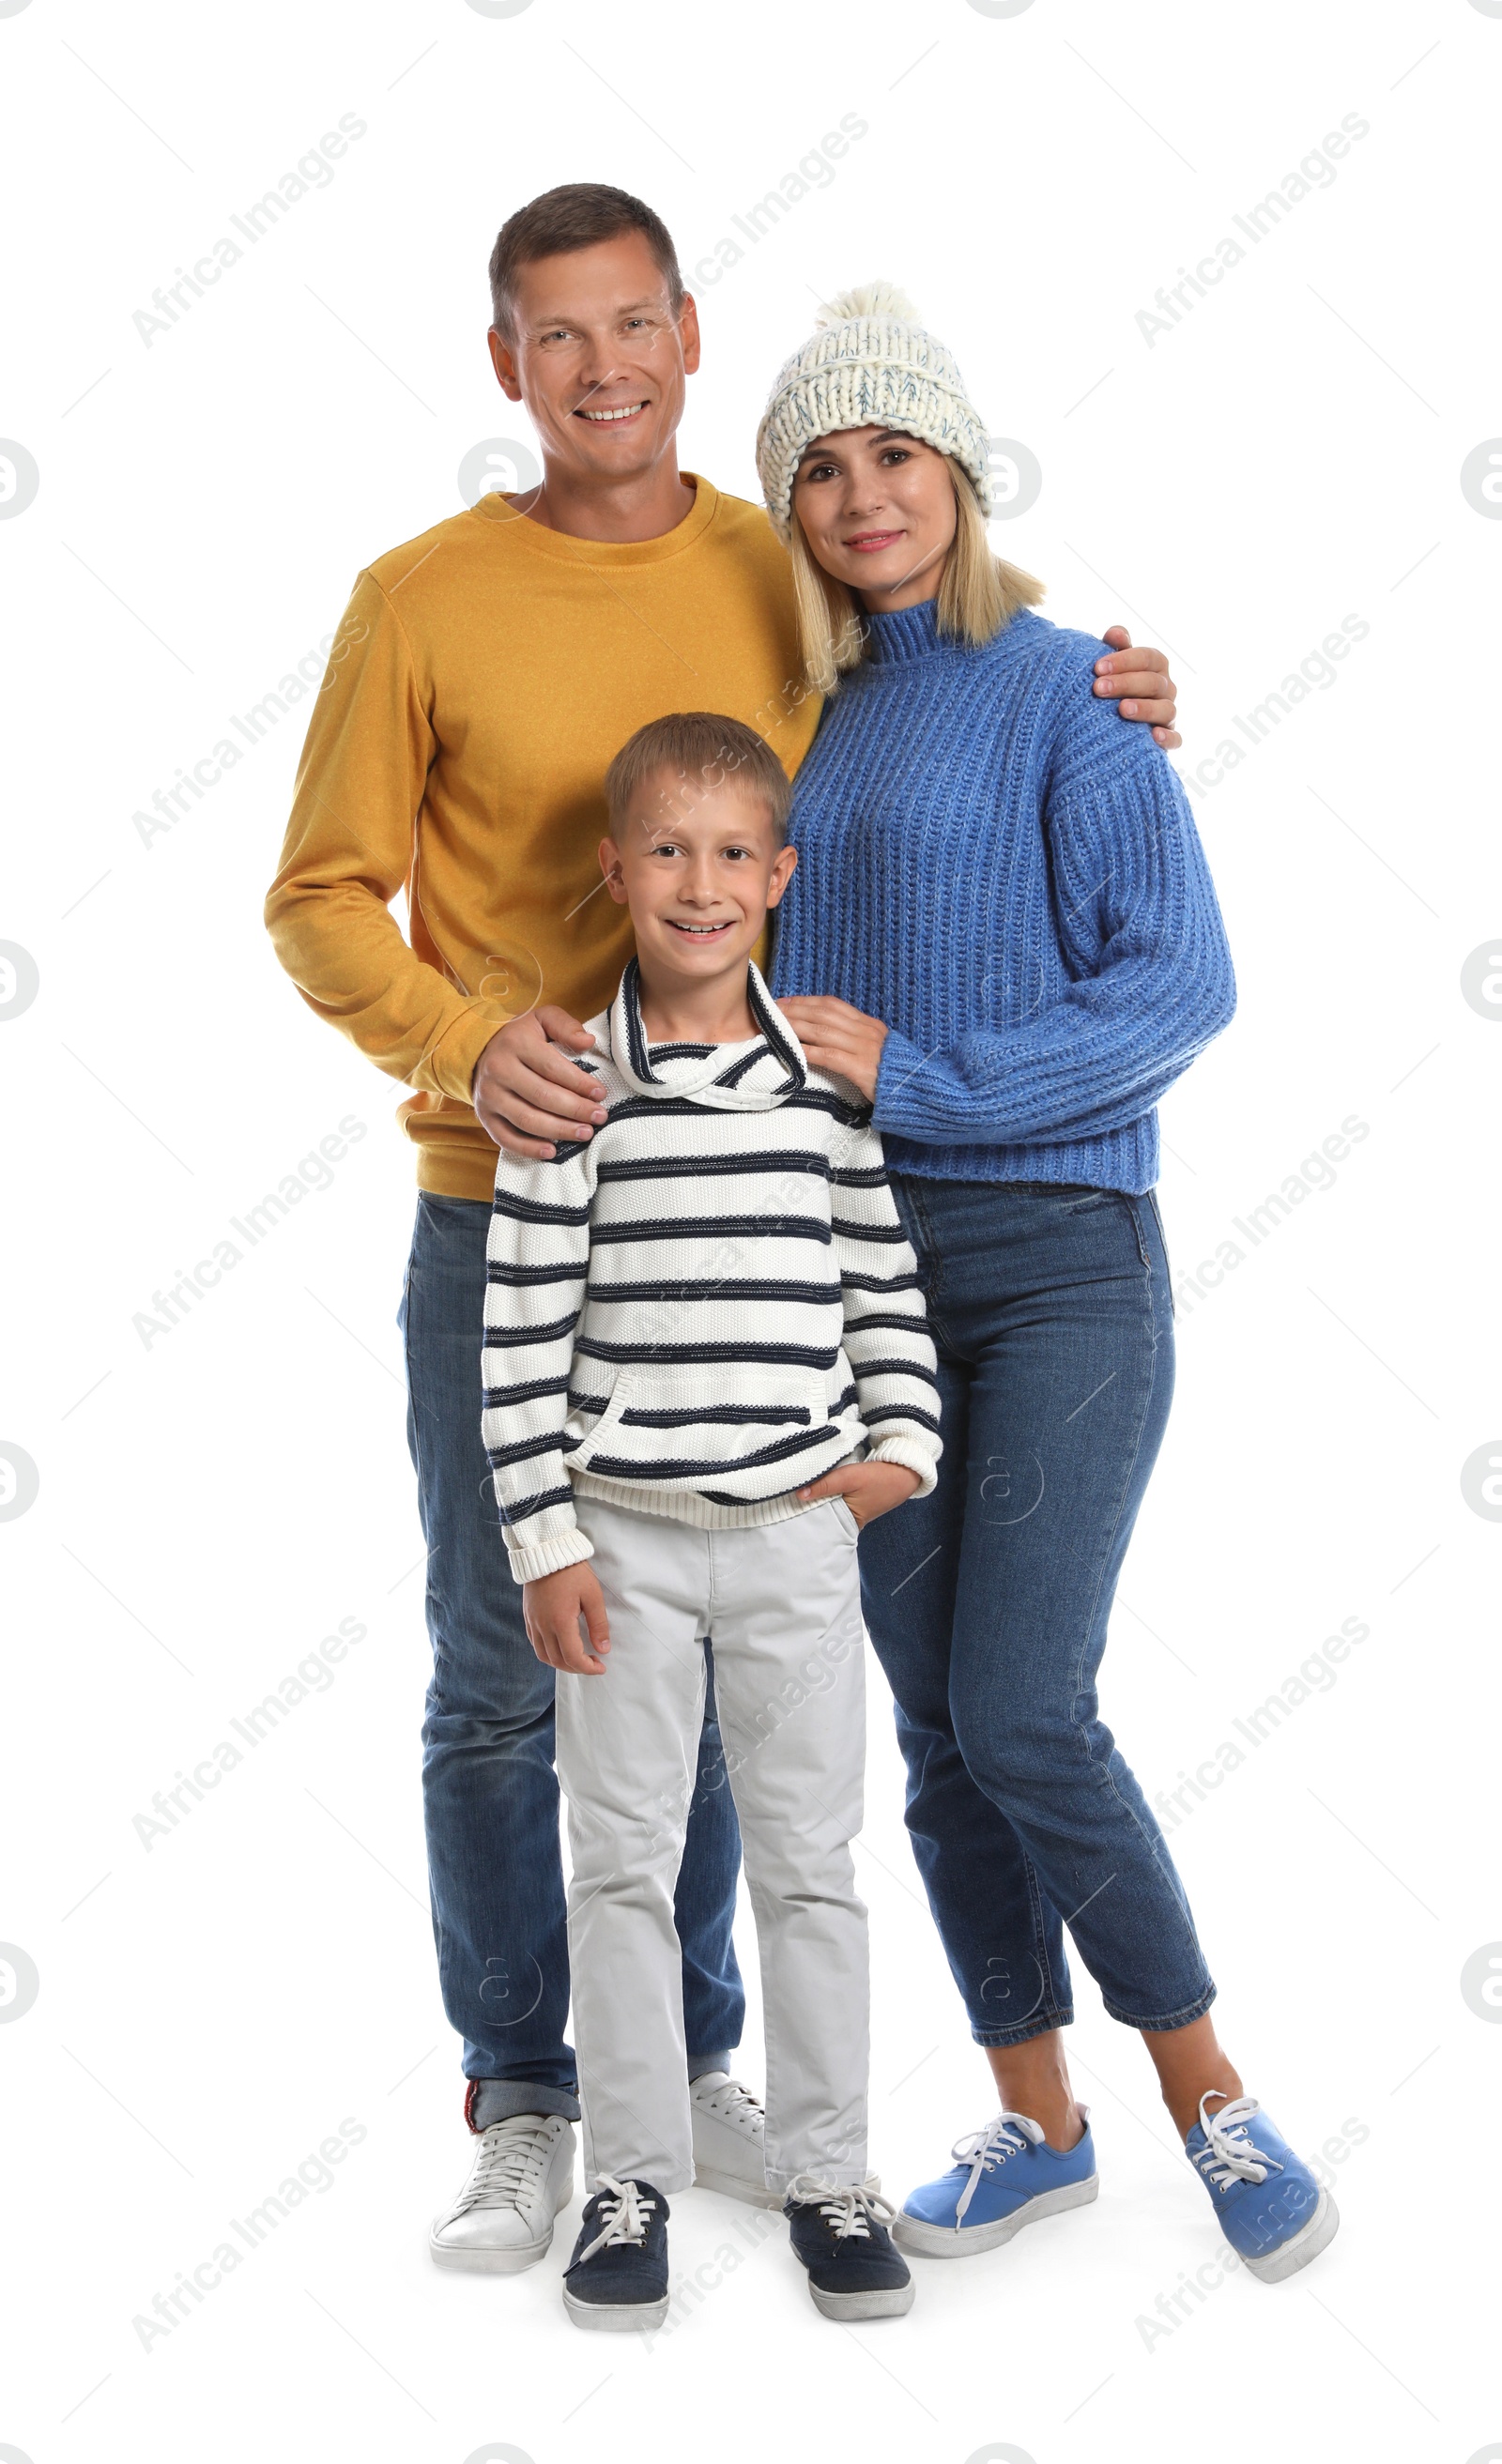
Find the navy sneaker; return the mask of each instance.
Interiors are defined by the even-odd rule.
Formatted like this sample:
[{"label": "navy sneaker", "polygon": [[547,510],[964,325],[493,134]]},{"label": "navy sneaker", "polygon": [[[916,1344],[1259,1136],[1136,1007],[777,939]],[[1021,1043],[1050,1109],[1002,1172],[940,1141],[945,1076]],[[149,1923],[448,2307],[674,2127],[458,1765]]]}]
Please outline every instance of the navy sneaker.
[{"label": "navy sneaker", "polygon": [[564,2307],[575,2324],[583,2328],[622,2331],[661,2326],[669,2312],[669,2274],[666,2223],[670,2211],[665,2198],[647,2182],[600,2175],[599,2188],[585,2204],[582,2227],[563,2281]]},{"label": "navy sneaker", "polygon": [[1099,2188],[1087,2108],[1080,2108],[1085,2128],[1076,2146],[1063,2152],[1047,2144],[1041,2127],[1027,2116],[1005,2111],[984,2128],[955,2145],[953,2169],[911,2193],[895,2224],[895,2238],[902,2248],[929,2256],[957,2257],[995,2249],[1033,2220],[1094,2201]]},{"label": "navy sneaker", "polygon": [[[1261,2110],[1255,2098],[1226,2099],[1224,2091],[1210,2091],[1200,2101],[1200,2121],[1186,2136],[1185,2152],[1209,2191],[1223,2233],[1252,2274],[1265,2281],[1278,2282],[1308,2265],[1332,2240],[1339,2225],[1335,2202]],[[1254,2140],[1247,2125],[1259,2114]],[[1220,2111],[1210,2113],[1211,2101],[1220,2101]]]},{"label": "navy sneaker", "polygon": [[894,2245],[888,2229],[895,2211],[871,2186],[830,2187],[808,2173],[792,2180],[784,2202],[793,2252],[807,2272],[810,2297],[823,2316],[840,2321],[864,2320],[904,2314],[911,2308],[915,2296],[909,2269]]}]

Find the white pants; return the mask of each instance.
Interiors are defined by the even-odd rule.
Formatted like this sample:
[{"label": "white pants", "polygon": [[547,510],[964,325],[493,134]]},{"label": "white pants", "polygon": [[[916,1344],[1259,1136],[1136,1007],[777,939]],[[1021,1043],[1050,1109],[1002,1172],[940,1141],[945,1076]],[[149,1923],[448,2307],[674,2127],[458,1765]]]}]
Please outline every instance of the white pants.
[{"label": "white pants", "polygon": [[567,1917],[587,2176],[642,2177],[666,2192],[689,2188],[694,2171],[674,1891],[696,1768],[706,1686],[705,1638],[712,1641],[716,1699],[758,1934],[765,2022],[767,2185],[781,2190],[803,2169],[843,2186],[866,2180],[869,1995],[866,1910],[856,1894],[849,1841],[861,1826],[864,1758],[864,1650],[853,1518],[832,1500],[768,1527],[707,1530],[581,1496],[577,1506],[607,1607],[611,1643],[605,1675],[558,1675],[556,1761],[568,1806],[572,1869]]}]

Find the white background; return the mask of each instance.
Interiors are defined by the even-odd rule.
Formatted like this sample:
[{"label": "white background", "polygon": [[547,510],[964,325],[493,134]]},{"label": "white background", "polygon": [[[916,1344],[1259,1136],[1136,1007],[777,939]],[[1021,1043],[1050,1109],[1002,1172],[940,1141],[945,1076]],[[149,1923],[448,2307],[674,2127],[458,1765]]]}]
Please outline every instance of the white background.
[{"label": "white background", "polygon": [[[1494,1843],[1496,1524],[1464,1499],[1461,1466],[1502,1429],[1494,1292],[1496,1014],[1462,998],[1461,967],[1502,923],[1492,747],[1499,524],[1462,495],[1462,461],[1502,429],[1494,267],[1501,17],[1479,0],[1266,0],[1257,10],[1043,0],[1004,20],[961,0],[718,10],[540,0],[504,21],[457,0],[273,0],[252,11],[13,0],[4,11],[8,366],[0,429],[35,457],[36,500],[0,526],[12,817],[0,935],[33,955],[40,992],[0,1022],[7,1088],[4,1442],[39,1467],[36,1502],[0,1526],[8,1605],[2,1937],[36,1964],[35,2004],[0,2006],[8,2151],[2,2453],[32,2459],[310,2456],[568,2464],[596,2454],[917,2459],[1351,2455],[1454,2463],[1501,2454],[1502,2403],[1480,2360],[1501,2004],[1461,1992],[1462,1966],[1502,1934]],[[1114,1617],[1104,1706],[1150,1792],[1177,1786],[1347,1617],[1370,1637],[1173,1835],[1221,1992],[1224,2038],[1287,2133],[1310,2151],[1338,2140],[1342,2233],[1314,2270],[1275,2290],[1236,2275],[1163,2326],[1154,2303],[1215,2255],[1215,2219],[1175,2146],[1141,2052],[1080,1974],[1071,2052],[1100,2136],[1100,2201],[987,2258],[922,2271],[908,2321],[845,2331],[816,2318],[780,2227],[722,2282],[714,2257],[747,2212],[701,2192],[674,2205],[674,2273],[715,2283],[657,2344],[583,2340],[563,2320],[555,2254],[519,2279],[439,2276],[424,2235],[468,2159],[427,1915],[416,1748],[427,1649],[394,1315],[412,1200],[393,1087],[300,1008],[259,926],[302,728],[294,712],[169,831],[144,844],[134,819],[333,627],[359,565],[458,507],[458,463],[477,441],[528,438],[488,370],[485,258],[500,219],[558,180],[600,177],[649,194],[693,264],[848,112],[869,123],[832,178],[701,296],[706,365],[691,390],[683,460],[752,495],[754,422],[772,371],[830,289],[887,275],[954,346],[991,428],[1037,454],[1043,494],[996,543],[1047,579],[1055,618],[1169,645],[1182,693],[1186,778],[1348,613],[1369,634],[1197,807],[1238,958],[1240,1016],[1165,1105],[1162,1201],[1177,1269],[1245,1252],[1182,1316],[1179,1403]],[[873,2157],[899,2196],[995,2105],[921,1902],[882,1695],[860,1864],[876,1947]],[[368,1629],[335,1679],[149,1849],[132,1822],[345,1617]],[[367,1127],[332,1177],[169,1332],[144,1344],[132,1319],[348,1114]],[[148,348],[131,319],[347,112],[367,124],[336,171]],[[348,2116],[366,2132],[333,2180],[149,2350],[131,2323]],[[1135,319],[1351,113],[1370,131],[1215,290],[1149,344]],[[1256,1249],[1232,1228],[1353,1113],[1370,1134]]]}]

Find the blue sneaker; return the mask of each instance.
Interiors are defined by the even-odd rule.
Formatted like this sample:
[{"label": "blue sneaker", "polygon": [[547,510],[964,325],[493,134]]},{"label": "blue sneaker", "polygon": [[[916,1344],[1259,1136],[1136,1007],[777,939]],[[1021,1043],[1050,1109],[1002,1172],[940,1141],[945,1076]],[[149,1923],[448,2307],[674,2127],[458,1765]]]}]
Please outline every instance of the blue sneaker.
[{"label": "blue sneaker", "polygon": [[668,2316],[670,2301],[666,2222],[669,2212],[667,2201],[649,2182],[600,2175],[598,2189],[585,2206],[583,2224],[563,2281],[563,2303],[572,2321],[583,2328],[623,2331],[660,2326]]},{"label": "blue sneaker", "polygon": [[792,2179],[784,2202],[793,2253],[806,2270],[811,2299],[823,2316],[840,2321],[905,2315],[915,2299],[910,2271],[893,2244],[889,2227],[895,2211],[871,2185],[834,2188],[805,2172]]},{"label": "blue sneaker", "polygon": [[1063,2153],[1047,2144],[1041,2126],[1025,2115],[1005,2111],[984,2128],[954,2145],[955,2168],[911,2193],[893,2230],[901,2248],[930,2256],[961,2256],[997,2248],[1031,2221],[1094,2201],[1099,2188],[1087,2108],[1079,2108],[1086,2125],[1077,2145]]},{"label": "blue sneaker", "polygon": [[[1201,2100],[1199,2123],[1187,2134],[1184,2150],[1209,2191],[1223,2232],[1250,2272],[1264,2281],[1278,2282],[1308,2265],[1333,2239],[1339,2222],[1335,2202],[1263,2113],[1257,2123],[1254,2142],[1247,2125],[1261,2110],[1255,2097],[1226,2100],[1224,2092],[1211,2090]],[[1209,2113],[1212,2099],[1221,2099],[1221,2111]]]}]

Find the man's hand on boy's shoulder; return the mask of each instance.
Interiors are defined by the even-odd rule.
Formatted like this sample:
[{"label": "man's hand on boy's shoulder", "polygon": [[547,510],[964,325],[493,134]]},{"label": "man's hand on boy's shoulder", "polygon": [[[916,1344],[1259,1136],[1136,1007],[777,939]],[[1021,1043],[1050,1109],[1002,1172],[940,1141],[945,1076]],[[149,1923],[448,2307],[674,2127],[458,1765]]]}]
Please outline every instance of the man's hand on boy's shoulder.
[{"label": "man's hand on boy's shoulder", "polygon": [[497,1145],[515,1156],[552,1160],[556,1139],[585,1142],[607,1117],[596,1081],[574,1066],[557,1045],[582,1053],[591,1048],[595,1038],[563,1008],[549,1004],[498,1029],[482,1051],[472,1077],[472,1097],[481,1125]]},{"label": "man's hand on boy's shoulder", "polygon": [[840,1466],[797,1492],[800,1503],[816,1504],[834,1497],[841,1497],[859,1527],[863,1527],[906,1501],[919,1485],[919,1475],[905,1465],[883,1460],[868,1460]]},{"label": "man's hand on boy's shoulder", "polygon": [[[609,1652],[608,1622],[601,1585],[587,1561],[579,1561],[552,1574],[524,1583],[522,1608],[527,1636],[538,1658],[561,1672],[582,1674],[605,1673],[605,1657]],[[581,1620],[587,1636],[587,1644],[581,1633]]]},{"label": "man's hand on boy's shoulder", "polygon": [[1155,741],[1166,751],[1179,748],[1183,740],[1175,726],[1178,690],[1169,672],[1167,656],[1157,649],[1134,649],[1127,628],[1118,626],[1109,628],[1102,637],[1112,649],[1095,662],[1093,692],[1097,697],[1117,698],[1119,715],[1127,721],[1149,724]]}]

